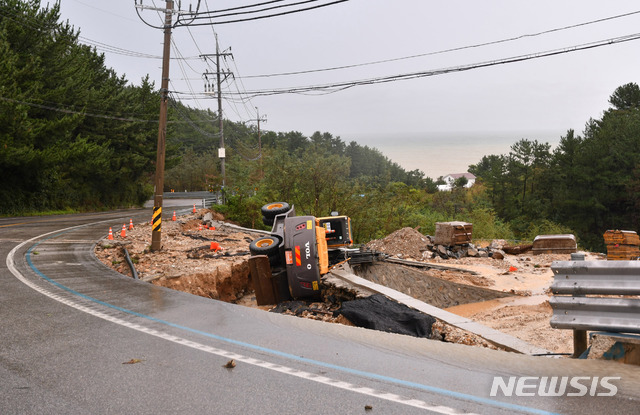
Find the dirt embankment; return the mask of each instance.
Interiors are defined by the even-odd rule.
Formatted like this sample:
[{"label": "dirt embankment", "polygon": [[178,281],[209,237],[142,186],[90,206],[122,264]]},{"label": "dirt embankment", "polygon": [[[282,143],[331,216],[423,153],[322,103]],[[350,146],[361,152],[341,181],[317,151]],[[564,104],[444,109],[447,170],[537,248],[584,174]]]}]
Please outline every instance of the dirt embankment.
[{"label": "dirt embankment", "polygon": [[[416,260],[426,264],[443,265],[453,269],[434,269],[422,270],[384,263],[362,268],[358,271],[364,277],[432,304],[520,338],[535,345],[557,352],[571,352],[571,332],[552,329],[549,325],[551,310],[546,301],[546,292],[552,280],[550,265],[553,260],[567,260],[569,255],[507,255],[504,260],[480,257],[443,260],[439,257],[426,257],[428,238],[413,229],[404,228],[381,240],[370,242],[369,247],[397,258]],[[203,215],[209,211],[202,210],[194,214],[189,214],[175,221],[165,220],[163,224],[163,245],[160,251],[150,252],[151,228],[150,223],[138,223],[133,230],[126,230],[126,237],[121,237],[119,228],[114,233],[114,240],[103,239],[96,247],[95,254],[103,263],[125,275],[131,275],[124,258],[123,248],[127,248],[141,279],[151,283],[214,299],[256,307],[247,261],[249,257],[248,244],[261,234],[243,231],[227,226],[222,217],[214,214],[211,229],[201,228]],[[345,292],[326,286],[325,302],[304,305],[299,314],[304,317],[349,324],[342,318],[333,316],[333,312],[345,297]],[[468,333],[438,323],[433,327],[436,337],[440,335],[450,341],[484,347],[492,347],[486,342]],[[211,249],[212,242],[218,243],[220,250]]]}]

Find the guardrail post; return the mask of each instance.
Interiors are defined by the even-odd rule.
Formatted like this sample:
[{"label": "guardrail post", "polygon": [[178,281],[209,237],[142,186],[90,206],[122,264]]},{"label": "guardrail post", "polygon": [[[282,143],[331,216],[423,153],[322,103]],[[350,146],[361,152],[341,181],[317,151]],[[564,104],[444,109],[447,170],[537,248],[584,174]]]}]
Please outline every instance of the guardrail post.
[{"label": "guardrail post", "polygon": [[578,358],[586,351],[587,347],[587,330],[577,330],[573,329],[573,344],[574,352],[572,356],[574,358]]},{"label": "guardrail post", "polygon": [[[574,351],[572,357],[575,358],[579,358],[586,350],[588,346],[587,339],[587,331],[574,329],[573,332],[573,349]],[[571,253],[571,261],[585,261],[585,255],[580,253]]]}]

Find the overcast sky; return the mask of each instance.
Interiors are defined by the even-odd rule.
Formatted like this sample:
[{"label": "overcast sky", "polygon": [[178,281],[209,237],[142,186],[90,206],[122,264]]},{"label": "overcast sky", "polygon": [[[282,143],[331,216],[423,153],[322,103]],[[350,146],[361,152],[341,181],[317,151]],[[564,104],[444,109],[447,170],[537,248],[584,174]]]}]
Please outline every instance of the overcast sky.
[{"label": "overcast sky", "polygon": [[[180,92],[186,106],[218,109],[214,99],[191,99],[193,93],[202,98],[205,88],[202,73],[216,70],[197,56],[215,53],[214,28],[222,50],[231,49],[233,60],[227,59],[227,68],[234,73],[235,81],[226,83],[223,92],[247,92],[340,83],[469,66],[570,48],[640,33],[640,13],[591,24],[581,24],[640,11],[640,4],[635,1],[564,0],[512,1],[352,0],[322,8],[273,18],[236,23],[174,28],[172,58],[170,70],[171,90]],[[419,169],[431,177],[465,171],[470,160],[477,163],[482,154],[506,153],[513,142],[525,138],[554,143],[571,128],[581,133],[588,118],[599,118],[608,107],[608,98],[618,86],[640,80],[640,41],[634,40],[585,50],[462,71],[370,85],[363,85],[328,94],[311,93],[262,96],[240,103],[236,97],[224,101],[224,116],[236,122],[256,119],[256,106],[267,119],[262,128],[274,131],[299,131],[309,136],[317,130],[378,148],[408,170]],[[147,74],[160,87],[163,31],[148,26],[137,16],[134,0],[62,0],[62,17],[79,29],[83,43],[99,43],[98,51],[105,53],[107,65],[136,85]],[[201,0],[200,11],[217,10],[259,3],[265,0]],[[139,12],[150,25],[161,25],[159,12],[146,9]],[[107,51],[108,46],[135,52],[132,56]],[[182,9],[195,8],[197,0],[182,0]],[[312,72],[296,75],[256,77],[302,71]],[[356,67],[319,72],[314,70],[345,66]],[[219,22],[255,14],[214,19]],[[144,6],[154,6],[153,0],[143,0]],[[155,0],[156,7],[164,7],[165,1]],[[322,0],[311,5],[332,1]]]}]

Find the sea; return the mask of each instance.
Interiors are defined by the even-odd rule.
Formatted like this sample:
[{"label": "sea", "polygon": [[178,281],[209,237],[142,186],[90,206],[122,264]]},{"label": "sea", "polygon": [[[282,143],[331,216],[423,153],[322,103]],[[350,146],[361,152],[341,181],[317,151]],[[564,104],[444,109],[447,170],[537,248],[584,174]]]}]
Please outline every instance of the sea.
[{"label": "sea", "polygon": [[543,131],[461,132],[413,133],[402,133],[388,134],[372,133],[368,134],[360,133],[342,135],[341,139],[347,143],[354,141],[361,145],[375,148],[392,161],[397,163],[408,172],[417,169],[423,172],[425,176],[434,179],[450,174],[467,172],[470,165],[479,163],[483,156],[508,154],[515,143],[523,139],[550,144],[552,151],[558,144],[562,135],[566,135],[566,131]]}]

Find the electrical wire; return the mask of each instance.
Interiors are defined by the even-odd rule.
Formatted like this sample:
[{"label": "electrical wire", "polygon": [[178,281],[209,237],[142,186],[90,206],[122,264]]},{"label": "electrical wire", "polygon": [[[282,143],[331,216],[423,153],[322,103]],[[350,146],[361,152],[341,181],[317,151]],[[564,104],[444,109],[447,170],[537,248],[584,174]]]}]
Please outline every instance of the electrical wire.
[{"label": "electrical wire", "polygon": [[[199,126],[192,120],[189,117],[183,110],[181,106],[176,103],[177,101],[173,97],[169,101],[171,107],[175,109],[177,113],[181,118],[187,124],[202,135],[206,137],[213,138],[219,138],[220,134],[218,133],[212,133],[205,130]],[[219,120],[215,117],[209,120],[198,121],[209,124]]]},{"label": "electrical wire", "polygon": [[[471,64],[454,67],[444,68],[410,73],[358,80],[316,85],[265,90],[248,91],[247,96],[252,98],[262,96],[285,94],[313,94],[313,95],[334,93],[357,86],[378,84],[433,76],[456,72],[460,72],[499,65],[510,64],[535,59],[543,58],[601,47],[640,39],[640,33],[629,35],[558,49],[530,54]],[[185,93],[174,91],[179,94]]]},{"label": "electrical wire", "polygon": [[[266,11],[296,6],[304,4],[313,3],[320,1],[321,0],[304,0],[293,3],[282,5],[272,6],[256,10],[232,13],[222,14],[218,13],[225,13],[221,11],[213,11],[201,12],[202,15],[209,15],[210,18],[216,18],[243,15],[258,13]],[[252,6],[247,6],[243,8],[256,7],[256,5]],[[203,17],[196,17],[200,19]],[[239,10],[237,7],[235,10]]]},{"label": "electrical wire", "polygon": [[98,118],[130,122],[153,123],[158,123],[158,120],[148,120],[133,118],[112,116],[101,114],[90,113],[45,105],[31,102],[28,102],[0,96],[0,100],[17,104],[26,105],[31,107],[49,110],[69,114],[80,115],[88,117]]},{"label": "electrical wire", "polygon": [[[273,0],[265,2],[251,5],[240,6],[232,8],[224,9],[217,11],[220,12],[224,12],[244,9],[249,8],[257,7],[265,5],[277,3],[281,2],[286,0]],[[207,7],[208,10],[209,8],[206,0],[205,1],[205,3]]]},{"label": "electrical wire", "polygon": [[621,14],[604,18],[551,29],[533,33],[525,34],[509,38],[459,47],[452,48],[431,52],[381,60],[363,63],[318,69],[297,71],[270,74],[266,74],[245,76],[244,79],[259,78],[264,78],[324,72],[355,68],[418,58],[477,48],[511,42],[526,38],[535,37],[585,26],[630,16],[640,14],[640,10],[627,13]]},{"label": "electrical wire", "polygon": [[[278,13],[232,20],[213,22],[217,25],[236,23],[259,20],[276,17],[308,11],[330,6],[349,1],[351,0],[337,0],[332,2],[320,5],[312,6]],[[194,26],[200,26],[209,25],[212,23],[196,23],[197,20],[204,19],[211,19],[210,16],[199,17],[197,12],[192,18],[191,23],[182,23],[179,16],[175,26],[183,26],[188,24]]]}]

